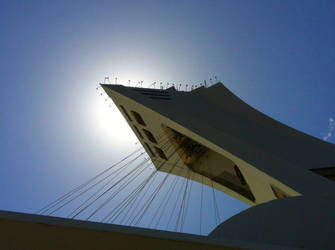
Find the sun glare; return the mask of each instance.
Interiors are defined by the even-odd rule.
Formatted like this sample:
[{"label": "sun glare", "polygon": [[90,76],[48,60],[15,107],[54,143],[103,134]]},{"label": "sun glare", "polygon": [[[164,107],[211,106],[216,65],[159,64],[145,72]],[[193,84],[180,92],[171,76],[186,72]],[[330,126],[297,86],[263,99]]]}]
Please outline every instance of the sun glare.
[{"label": "sun glare", "polygon": [[102,96],[97,95],[92,99],[90,109],[91,125],[98,138],[109,145],[113,146],[122,147],[128,147],[133,145],[137,140],[136,136],[135,136],[120,112],[112,101],[112,100],[108,98],[104,91]]}]

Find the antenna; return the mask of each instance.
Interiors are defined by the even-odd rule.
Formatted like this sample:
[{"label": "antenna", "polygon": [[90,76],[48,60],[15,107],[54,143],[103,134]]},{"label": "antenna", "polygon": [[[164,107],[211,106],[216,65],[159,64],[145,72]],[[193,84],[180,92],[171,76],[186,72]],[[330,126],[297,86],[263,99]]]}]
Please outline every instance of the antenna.
[{"label": "antenna", "polygon": [[154,82],[148,86],[148,88],[152,86],[154,86],[155,89],[155,86],[156,82]]},{"label": "antenna", "polygon": [[107,80],[109,84],[110,82],[108,75],[107,77],[106,75],[104,79],[104,83],[105,85]]}]

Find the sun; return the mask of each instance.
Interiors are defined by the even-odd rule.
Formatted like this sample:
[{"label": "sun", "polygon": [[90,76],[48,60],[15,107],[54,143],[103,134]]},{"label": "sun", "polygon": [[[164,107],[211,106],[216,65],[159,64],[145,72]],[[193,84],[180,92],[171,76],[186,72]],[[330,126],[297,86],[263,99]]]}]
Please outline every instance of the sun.
[{"label": "sun", "polygon": [[133,132],[130,128],[122,115],[116,106],[110,98],[101,90],[90,100],[90,108],[88,113],[90,117],[92,130],[93,130],[99,140],[108,145],[120,147],[129,147],[133,145],[137,142],[137,139]]}]

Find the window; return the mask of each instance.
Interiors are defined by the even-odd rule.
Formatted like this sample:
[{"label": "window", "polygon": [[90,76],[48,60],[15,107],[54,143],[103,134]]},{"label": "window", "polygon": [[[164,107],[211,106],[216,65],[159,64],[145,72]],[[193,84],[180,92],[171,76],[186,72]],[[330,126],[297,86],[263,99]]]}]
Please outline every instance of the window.
[{"label": "window", "polygon": [[131,111],[132,114],[138,123],[144,126],[146,126],[146,125],[143,119],[140,114],[134,111]]},{"label": "window", "polygon": [[159,156],[161,158],[165,160],[169,160],[168,159],[162,149],[159,148],[155,146],[156,147],[154,147],[156,152]]},{"label": "window", "polygon": [[241,184],[243,185],[247,184],[246,181],[239,168],[235,165],[234,168],[236,174],[239,179]]},{"label": "window", "polygon": [[121,108],[123,112],[127,117],[129,121],[133,121],[132,120],[128,113],[124,107],[125,106],[120,105]]},{"label": "window", "polygon": [[171,100],[169,92],[165,90],[149,89],[133,89],[133,90],[138,92],[142,94],[143,95],[150,97],[148,98],[156,99]]},{"label": "window", "polygon": [[154,143],[158,143],[157,142],[155,138],[151,132],[145,129],[143,129],[143,131],[148,139],[150,141]]},{"label": "window", "polygon": [[151,148],[150,147],[145,141],[144,144],[145,144],[147,148],[150,152],[153,157],[155,157],[155,155]]},{"label": "window", "polygon": [[284,192],[277,188],[271,185],[271,188],[275,196],[279,199],[284,198],[289,196],[284,193]]},{"label": "window", "polygon": [[211,179],[216,182],[226,187],[243,196],[253,202],[256,200],[248,185],[241,185],[239,182],[241,181],[235,175],[227,172],[228,171],[224,171],[219,175],[211,178]]},{"label": "window", "polygon": [[153,99],[166,100],[171,100],[171,98],[169,97],[163,97],[151,96],[148,98]]},{"label": "window", "polygon": [[324,167],[326,168],[311,169],[311,171],[330,180],[333,181],[335,181],[335,167]]},{"label": "window", "polygon": [[144,139],[143,135],[141,134],[138,128],[134,125],[133,126],[139,136],[143,139]]}]

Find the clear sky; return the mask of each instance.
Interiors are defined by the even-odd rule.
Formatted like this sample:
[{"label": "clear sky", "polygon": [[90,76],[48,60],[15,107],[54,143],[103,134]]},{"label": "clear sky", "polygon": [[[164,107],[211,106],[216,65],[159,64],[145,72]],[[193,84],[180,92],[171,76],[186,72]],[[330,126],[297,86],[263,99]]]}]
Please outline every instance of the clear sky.
[{"label": "clear sky", "polygon": [[[4,1],[0,2],[0,148],[0,209],[27,212],[34,212],[47,203],[108,166],[136,148],[136,139],[115,107],[110,108],[94,88],[107,76],[119,78],[119,83],[143,81],[146,86],[154,81],[163,82],[198,83],[215,75],[232,91],[249,104],[268,115],[288,125],[314,136],[333,143],[335,84],[335,1],[307,1],[241,1],[237,0],[207,1]],[[226,216],[232,215],[246,206],[229,199],[230,205],[226,205]]]}]

